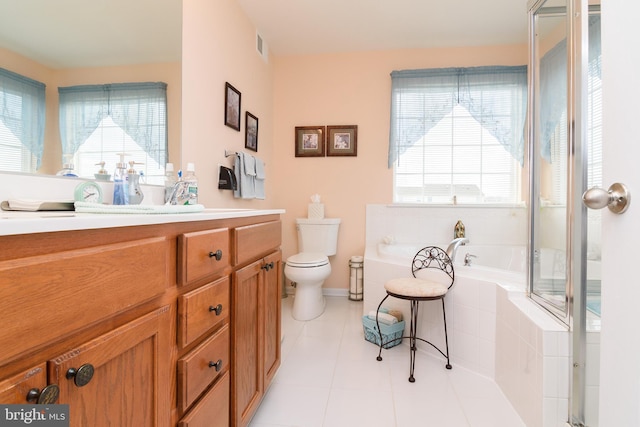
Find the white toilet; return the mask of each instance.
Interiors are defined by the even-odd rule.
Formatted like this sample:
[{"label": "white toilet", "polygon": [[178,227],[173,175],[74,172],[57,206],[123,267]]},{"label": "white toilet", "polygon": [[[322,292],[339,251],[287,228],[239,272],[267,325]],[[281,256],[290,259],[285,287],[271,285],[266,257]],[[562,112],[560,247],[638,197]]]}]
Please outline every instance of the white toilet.
[{"label": "white toilet", "polygon": [[323,281],[331,274],[331,267],[328,256],[336,255],[338,230],[340,222],[339,218],[309,219],[298,218],[296,222],[298,238],[298,247],[299,253],[288,258],[285,264],[284,274],[289,280],[296,283],[296,289],[292,311],[292,315],[295,319],[303,321],[314,319],[323,313],[325,306],[325,302],[322,292]]}]

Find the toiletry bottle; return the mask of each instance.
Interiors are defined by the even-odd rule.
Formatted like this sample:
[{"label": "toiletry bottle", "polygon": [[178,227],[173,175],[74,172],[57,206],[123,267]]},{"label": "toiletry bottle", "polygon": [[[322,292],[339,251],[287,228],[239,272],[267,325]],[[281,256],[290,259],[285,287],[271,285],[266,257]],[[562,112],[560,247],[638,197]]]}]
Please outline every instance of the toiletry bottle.
[{"label": "toiletry bottle", "polygon": [[116,155],[120,156],[120,161],[116,165],[114,172],[114,184],[113,205],[129,205],[129,197],[127,177],[127,169],[126,164],[124,160],[125,153],[119,153]]},{"label": "toiletry bottle", "polygon": [[133,161],[129,161],[129,168],[127,171],[128,186],[129,194],[129,204],[136,205],[141,203],[144,197],[143,193],[140,186],[140,176],[134,168],[134,164],[143,164]]},{"label": "toiletry bottle", "polygon": [[188,183],[189,198],[185,204],[193,205],[198,204],[198,183],[197,178],[195,174],[195,167],[194,163],[188,163],[186,173],[182,179],[184,181]]},{"label": "toiletry bottle", "polygon": [[111,176],[108,172],[104,167],[105,165],[105,161],[103,160],[95,164],[100,166],[100,168],[98,172],[94,174],[94,177],[98,180],[109,181]]},{"label": "toiletry bottle", "polygon": [[73,155],[67,155],[64,155],[64,161],[63,168],[59,171],[58,171],[56,175],[59,176],[76,177],[78,176],[74,169],[73,159]]},{"label": "toiletry bottle", "polygon": [[166,163],[165,171],[164,186],[164,200],[166,204],[168,202],[174,189],[174,187],[177,181],[174,172],[174,168],[173,163]]}]

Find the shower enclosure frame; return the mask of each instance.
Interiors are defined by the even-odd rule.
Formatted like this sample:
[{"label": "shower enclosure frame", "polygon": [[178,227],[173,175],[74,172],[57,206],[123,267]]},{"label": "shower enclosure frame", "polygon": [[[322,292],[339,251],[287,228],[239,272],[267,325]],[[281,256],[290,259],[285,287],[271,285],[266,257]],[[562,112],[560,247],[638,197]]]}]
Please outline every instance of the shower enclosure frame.
[{"label": "shower enclosure frame", "polygon": [[[551,0],[530,0],[528,4],[529,27],[528,138],[527,163],[530,169],[529,197],[530,201],[529,217],[528,276],[527,294],[530,298],[569,327],[571,337],[570,348],[571,353],[569,406],[568,421],[572,426],[585,426],[585,395],[587,323],[586,299],[587,295],[586,264],[587,242],[587,213],[581,199],[587,184],[587,155],[585,146],[587,138],[587,107],[586,84],[588,77],[588,16],[590,11],[599,12],[600,6],[589,6],[588,0],[566,0],[566,7],[555,5],[545,7]],[[539,117],[540,101],[537,95],[537,89],[540,84],[540,71],[538,67],[538,49],[536,37],[537,21],[541,16],[564,16],[566,25],[567,55],[567,170],[565,242],[566,246],[564,304],[560,305],[534,292],[535,280],[534,267],[541,257],[536,244],[540,227],[540,167],[537,155],[540,151],[539,134],[540,124]]]}]

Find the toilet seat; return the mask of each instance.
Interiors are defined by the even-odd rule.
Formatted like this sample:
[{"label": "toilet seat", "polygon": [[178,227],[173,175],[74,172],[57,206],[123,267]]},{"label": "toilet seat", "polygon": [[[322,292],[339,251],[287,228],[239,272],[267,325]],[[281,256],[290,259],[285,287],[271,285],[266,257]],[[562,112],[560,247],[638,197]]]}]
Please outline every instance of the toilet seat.
[{"label": "toilet seat", "polygon": [[290,257],[286,260],[286,265],[290,267],[299,268],[311,268],[324,266],[330,264],[327,256],[321,253],[307,252],[303,252],[297,254]]}]

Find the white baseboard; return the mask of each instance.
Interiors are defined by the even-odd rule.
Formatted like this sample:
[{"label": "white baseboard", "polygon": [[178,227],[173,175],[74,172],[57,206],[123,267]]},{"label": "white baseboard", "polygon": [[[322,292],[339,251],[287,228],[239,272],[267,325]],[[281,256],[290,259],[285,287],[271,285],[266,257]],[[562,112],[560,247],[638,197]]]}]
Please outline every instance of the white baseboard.
[{"label": "white baseboard", "polygon": [[[323,288],[323,296],[342,297],[348,297],[349,293],[348,289],[342,288]],[[287,295],[295,295],[295,288],[291,286],[285,287]]]}]

